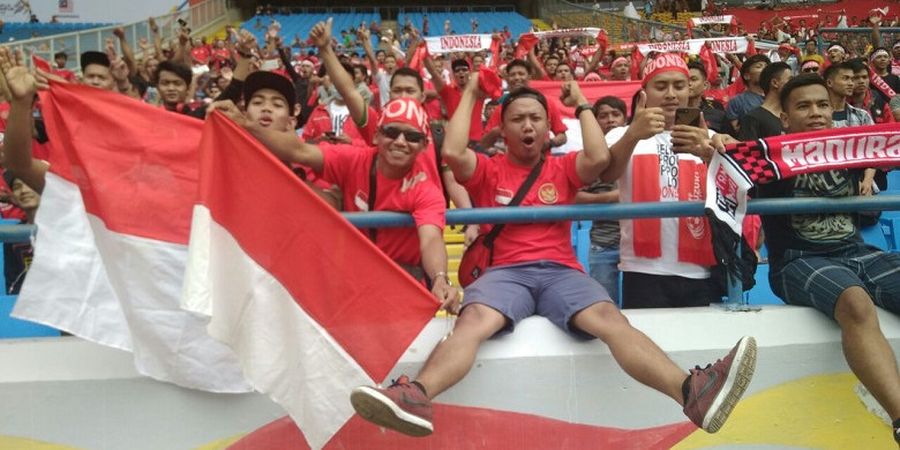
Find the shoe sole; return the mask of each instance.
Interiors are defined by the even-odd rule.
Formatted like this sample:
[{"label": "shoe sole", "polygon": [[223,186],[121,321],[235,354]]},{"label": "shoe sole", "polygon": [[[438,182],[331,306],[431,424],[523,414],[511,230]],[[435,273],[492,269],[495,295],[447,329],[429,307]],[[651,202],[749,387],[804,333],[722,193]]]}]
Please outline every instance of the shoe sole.
[{"label": "shoe sole", "polygon": [[739,341],[737,350],[725,382],[713,402],[707,414],[704,418],[703,429],[709,433],[715,433],[722,427],[751,382],[755,370],[757,355],[757,346],[755,338],[747,336]]},{"label": "shoe sole", "polygon": [[423,437],[432,434],[433,430],[432,423],[426,420],[405,411],[393,401],[374,388],[363,386],[354,389],[351,393],[350,400],[356,412],[363,418],[377,425],[414,437]]}]

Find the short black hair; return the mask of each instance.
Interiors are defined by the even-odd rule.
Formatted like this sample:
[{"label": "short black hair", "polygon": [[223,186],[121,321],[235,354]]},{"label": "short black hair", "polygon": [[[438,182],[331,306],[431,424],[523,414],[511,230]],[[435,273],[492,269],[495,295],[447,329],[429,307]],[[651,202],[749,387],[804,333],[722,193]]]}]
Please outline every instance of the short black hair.
[{"label": "short black hair", "polygon": [[83,73],[88,66],[93,64],[102,66],[107,68],[111,68],[111,63],[109,58],[107,54],[102,52],[92,51],[85,51],[80,56],[80,66]]},{"label": "short black hair", "polygon": [[868,72],[868,66],[867,61],[863,58],[855,58],[844,62],[852,69],[854,73],[859,72],[864,70]]},{"label": "short black hair", "polygon": [[451,69],[455,72],[458,67],[464,67],[467,69],[471,69],[471,66],[467,60],[463,58],[458,58],[460,59],[454,59],[451,64]]},{"label": "short black hair", "polygon": [[391,77],[390,81],[389,86],[393,86],[394,79],[398,76],[404,76],[411,77],[415,78],[420,89],[424,92],[424,81],[422,77],[419,72],[409,67],[400,67],[395,70]]},{"label": "short black hair", "polygon": [[542,105],[546,112],[549,112],[546,98],[543,94],[536,90],[528,87],[519,87],[510,91],[507,96],[503,100],[501,106],[501,120],[505,118],[505,114],[508,107],[514,100],[525,97],[535,99]]},{"label": "short black hair", "polygon": [[746,82],[745,76],[749,71],[751,66],[759,62],[763,62],[767,65],[771,63],[770,59],[765,55],[760,54],[756,54],[749,57],[742,63],[740,71],[740,75],[742,79]]},{"label": "short black hair", "polygon": [[709,76],[705,67],[702,63],[695,61],[690,63],[687,65],[689,72],[691,69],[700,71],[703,75],[704,80],[705,79]]},{"label": "short black hair", "polygon": [[64,51],[61,51],[57,52],[53,55],[54,59],[63,58],[67,60],[68,58],[68,56],[66,52]]},{"label": "short black hair", "polygon": [[532,72],[530,63],[524,60],[520,59],[514,59],[508,63],[507,62],[506,68],[507,74],[511,68],[516,67],[523,67],[530,76]]},{"label": "short black hair", "polygon": [[627,115],[627,106],[624,101],[619,98],[615,96],[605,96],[600,98],[596,101],[592,107],[592,111],[595,117],[596,116],[601,106],[606,105],[610,107],[618,110],[622,112],[623,116]]},{"label": "short black hair", "polygon": [[167,71],[175,74],[185,82],[185,84],[190,85],[192,80],[192,70],[186,64],[178,63],[168,60],[159,62],[153,78],[158,82],[160,73],[163,71]]},{"label": "short black hair", "polygon": [[363,75],[364,79],[368,77],[368,69],[365,65],[361,64],[357,64],[353,66],[354,71],[355,70],[360,70]]},{"label": "short black hair", "polygon": [[765,94],[768,94],[771,89],[772,81],[780,76],[785,70],[790,71],[791,67],[785,62],[776,62],[768,65],[760,74],[760,84]]},{"label": "short black hair", "polygon": [[829,80],[836,75],[838,71],[844,70],[848,70],[853,72],[853,67],[849,64],[845,62],[834,64],[829,65],[822,74],[822,78],[825,80]]},{"label": "short black hair", "polygon": [[817,74],[813,73],[804,73],[795,77],[794,77],[785,84],[780,93],[779,99],[782,109],[786,110],[787,101],[792,91],[804,87],[815,85],[819,85],[827,90],[827,86],[823,78]]}]

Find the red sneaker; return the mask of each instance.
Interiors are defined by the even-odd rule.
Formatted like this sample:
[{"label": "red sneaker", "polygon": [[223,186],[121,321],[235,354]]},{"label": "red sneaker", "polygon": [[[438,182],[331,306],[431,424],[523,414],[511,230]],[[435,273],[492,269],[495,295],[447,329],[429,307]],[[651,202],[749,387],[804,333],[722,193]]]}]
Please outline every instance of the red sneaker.
[{"label": "red sneaker", "polygon": [[724,358],[702,369],[698,366],[690,371],[689,390],[683,412],[699,427],[710,433],[715,433],[721,428],[750,383],[755,369],[757,350],[755,338],[744,336]]},{"label": "red sneaker", "polygon": [[416,386],[410,383],[408,377],[403,375],[387,388],[377,388],[366,386],[357,387],[352,392],[350,398],[352,404],[357,413],[363,418],[377,425],[391,429],[407,435],[417,437],[428,436],[433,432],[432,421],[432,407],[430,399]]}]

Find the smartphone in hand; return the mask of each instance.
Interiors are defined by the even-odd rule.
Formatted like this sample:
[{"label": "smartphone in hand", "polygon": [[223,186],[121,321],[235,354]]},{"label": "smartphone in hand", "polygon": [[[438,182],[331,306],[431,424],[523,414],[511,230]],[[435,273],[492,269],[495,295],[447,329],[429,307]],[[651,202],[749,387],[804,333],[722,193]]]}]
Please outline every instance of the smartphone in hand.
[{"label": "smartphone in hand", "polygon": [[694,127],[700,127],[700,108],[693,108],[686,107],[676,109],[674,125],[688,125]]}]

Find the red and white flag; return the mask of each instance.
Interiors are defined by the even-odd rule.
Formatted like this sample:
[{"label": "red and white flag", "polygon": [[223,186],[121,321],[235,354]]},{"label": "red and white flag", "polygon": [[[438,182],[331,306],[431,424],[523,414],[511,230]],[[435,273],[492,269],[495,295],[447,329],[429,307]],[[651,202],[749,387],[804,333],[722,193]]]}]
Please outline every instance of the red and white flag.
[{"label": "red and white flag", "polygon": [[39,230],[34,259],[13,313],[15,317],[49,325],[88,340],[133,352],[136,367],[141,374],[187,387],[217,392],[249,392],[233,351],[206,334],[204,317],[181,309],[180,301],[190,225],[192,200],[197,188],[199,156],[197,152],[202,123],[185,116],[166,112],[118,94],[79,85],[54,83],[50,91],[41,93],[42,110],[50,143],[50,167],[36,220]]},{"label": "red and white flag", "polygon": [[354,413],[348,398],[350,387],[381,382],[440,307],[430,294],[296,177],[290,170],[241,129],[218,113],[208,119],[200,146],[201,161],[199,199],[193,210],[189,263],[185,284],[184,307],[211,316],[208,332],[237,352],[246,376],[255,389],[267,394],[287,410],[313,449],[323,447]]},{"label": "red and white flag", "polygon": [[33,264],[13,315],[59,328],[83,338],[133,352],[140,373],[188,387],[221,392],[245,392],[253,388],[270,396],[290,413],[313,448],[323,447],[353,414],[347,395],[354,385],[379,383],[440,306],[430,295],[336,212],[315,196],[296,176],[235,125],[218,115],[205,123],[161,110],[122,96],[84,86],[54,83],[50,91],[42,94],[43,111],[53,149],[37,222],[40,230]]}]

